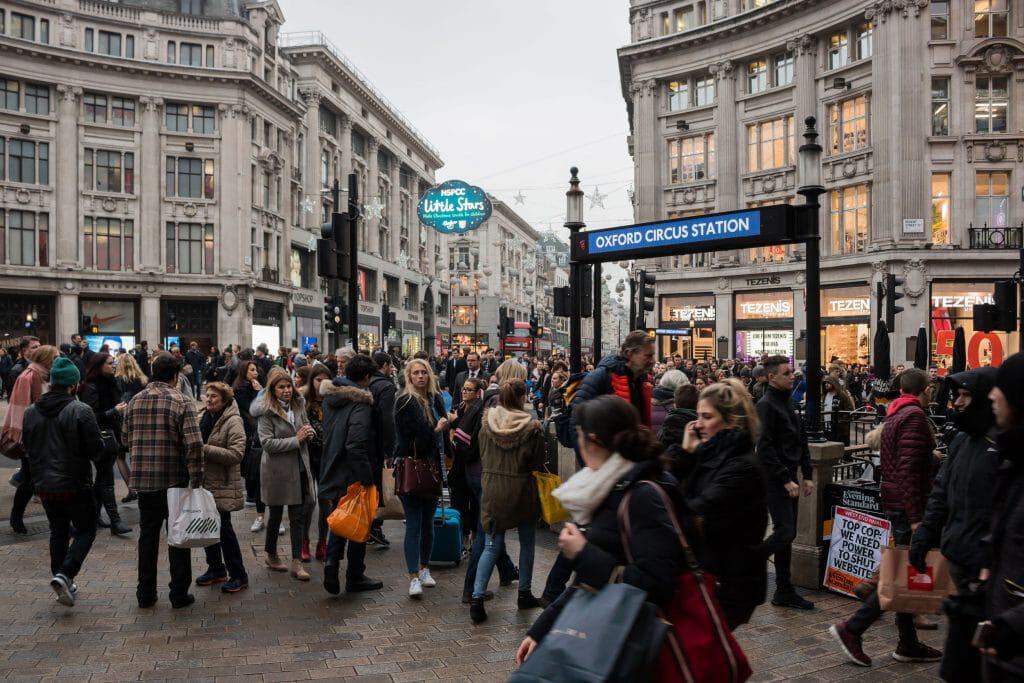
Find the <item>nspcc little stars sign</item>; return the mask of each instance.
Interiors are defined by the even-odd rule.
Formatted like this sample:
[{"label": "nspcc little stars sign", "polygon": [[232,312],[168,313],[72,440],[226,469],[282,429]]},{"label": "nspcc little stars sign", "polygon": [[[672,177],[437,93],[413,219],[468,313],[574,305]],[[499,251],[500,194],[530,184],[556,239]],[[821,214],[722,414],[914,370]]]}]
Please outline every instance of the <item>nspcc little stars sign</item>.
[{"label": "nspcc little stars sign", "polygon": [[485,192],[481,188],[470,185],[460,180],[449,180],[428,190],[421,198],[417,210],[418,217],[421,222],[444,234],[465,233],[478,227],[491,216],[492,205]]}]

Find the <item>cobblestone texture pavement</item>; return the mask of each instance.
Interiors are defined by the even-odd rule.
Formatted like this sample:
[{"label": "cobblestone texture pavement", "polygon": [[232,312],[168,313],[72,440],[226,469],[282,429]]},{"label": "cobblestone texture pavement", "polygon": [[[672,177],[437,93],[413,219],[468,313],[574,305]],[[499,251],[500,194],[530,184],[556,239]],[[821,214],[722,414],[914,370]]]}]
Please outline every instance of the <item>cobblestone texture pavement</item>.
[{"label": "cobblestone texture pavement", "polygon": [[[234,514],[250,577],[250,590],[229,596],[214,588],[195,588],[196,605],[178,612],[166,600],[166,560],[160,560],[160,601],[154,609],[140,609],[135,602],[136,535],[121,540],[102,530],[79,578],[80,598],[73,610],[57,605],[47,583],[47,524],[36,504],[29,508],[29,537],[13,537],[6,521],[0,522],[0,564],[5,578],[0,587],[0,679],[7,681],[104,681],[155,680],[230,681],[357,680],[365,683],[433,680],[504,681],[514,667],[514,650],[537,612],[517,612],[514,588],[499,589],[494,578],[495,599],[488,603],[489,621],[474,628],[460,599],[464,568],[436,568],[437,588],[426,590],[422,601],[409,600],[401,555],[402,522],[388,522],[387,531],[394,544],[389,550],[368,549],[368,574],[385,582],[384,591],[331,597],[321,589],[321,564],[311,563],[312,582],[299,583],[286,574],[269,573],[263,565],[262,540],[249,532],[253,509]],[[819,593],[812,596],[819,608],[811,612],[797,612],[764,605],[737,634],[753,664],[756,681],[890,680],[936,680],[937,665],[900,665],[890,658],[896,634],[891,617],[881,621],[866,636],[866,650],[876,661],[872,670],[849,665],[825,632],[828,626],[856,609],[853,600]],[[540,533],[534,583],[537,594],[555,555],[554,535]],[[6,520],[13,490],[5,483],[12,469],[0,467],[0,518]],[[201,549],[193,552],[193,578],[206,569]],[[922,633],[927,643],[941,647],[942,631]],[[129,525],[138,519],[134,504],[121,507]],[[518,552],[513,540],[509,549],[514,560]]]}]

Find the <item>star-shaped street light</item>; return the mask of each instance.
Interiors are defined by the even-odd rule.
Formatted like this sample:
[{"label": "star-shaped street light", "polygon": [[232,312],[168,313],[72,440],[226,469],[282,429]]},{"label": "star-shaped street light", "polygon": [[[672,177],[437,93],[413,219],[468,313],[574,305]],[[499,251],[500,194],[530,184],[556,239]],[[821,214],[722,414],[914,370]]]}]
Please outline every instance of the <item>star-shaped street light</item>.
[{"label": "star-shaped street light", "polygon": [[381,219],[383,210],[385,208],[378,197],[374,197],[369,203],[364,204],[363,209],[364,217],[372,219]]},{"label": "star-shaped street light", "polygon": [[525,203],[526,198],[523,194],[521,190],[513,197],[516,204],[521,205]]},{"label": "star-shaped street light", "polygon": [[591,192],[590,199],[590,208],[599,207],[603,209],[605,208],[604,201],[607,197],[607,195],[600,192],[599,188],[596,185],[592,194]]}]

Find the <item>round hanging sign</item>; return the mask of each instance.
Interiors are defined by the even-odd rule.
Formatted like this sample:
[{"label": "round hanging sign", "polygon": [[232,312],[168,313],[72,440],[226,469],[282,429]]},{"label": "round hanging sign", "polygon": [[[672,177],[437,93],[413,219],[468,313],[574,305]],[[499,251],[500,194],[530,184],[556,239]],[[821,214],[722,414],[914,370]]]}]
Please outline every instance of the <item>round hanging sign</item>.
[{"label": "round hanging sign", "polygon": [[417,210],[419,220],[424,224],[444,234],[465,233],[478,227],[491,216],[492,205],[485,192],[481,188],[470,185],[460,180],[448,180],[441,184],[431,188],[421,196]]}]

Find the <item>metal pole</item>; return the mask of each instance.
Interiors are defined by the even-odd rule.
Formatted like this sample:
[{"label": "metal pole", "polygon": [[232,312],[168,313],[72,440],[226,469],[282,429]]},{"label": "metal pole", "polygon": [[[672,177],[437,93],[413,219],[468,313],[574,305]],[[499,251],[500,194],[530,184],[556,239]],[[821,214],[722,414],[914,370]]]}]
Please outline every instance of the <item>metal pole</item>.
[{"label": "metal pole", "polygon": [[629,330],[638,329],[644,326],[636,324],[637,318],[637,285],[635,273],[630,272],[629,282],[630,296],[629,323],[628,321]]},{"label": "metal pole", "polygon": [[820,195],[824,193],[824,188],[820,183],[820,157],[822,149],[818,143],[814,117],[808,117],[805,121],[807,127],[804,135],[806,142],[800,149],[801,154],[807,154],[815,167],[813,176],[800,179],[804,184],[796,190],[805,198],[804,204],[799,208],[798,223],[802,229],[801,236],[806,243],[806,294],[805,305],[806,313],[807,349],[806,378],[807,382],[806,403],[808,441],[822,441],[820,420],[822,379],[821,364],[820,283]]},{"label": "metal pole", "polygon": [[601,296],[602,268],[601,263],[595,263],[593,267],[593,310],[592,315],[594,328],[593,337],[593,357],[596,363],[602,356],[602,303]]},{"label": "metal pole", "polygon": [[1019,351],[1024,351],[1024,249],[1019,250],[1019,269],[1017,275],[1019,298],[1019,311],[1018,315],[1019,337]]},{"label": "metal pole", "polygon": [[349,334],[353,351],[358,351],[358,249],[358,228],[359,216],[357,179],[355,174],[348,174],[348,205],[350,236],[350,278],[348,284],[348,314]]},{"label": "metal pole", "polygon": [[[570,373],[578,373],[582,370],[581,345],[581,307],[582,263],[570,260]],[[576,211],[568,211],[570,207],[581,206],[583,193],[579,188],[578,167],[571,167],[570,190],[566,192],[567,200],[567,219],[565,225],[570,231],[570,244],[574,243],[579,237],[581,230],[584,226],[580,208],[578,216]]]}]

